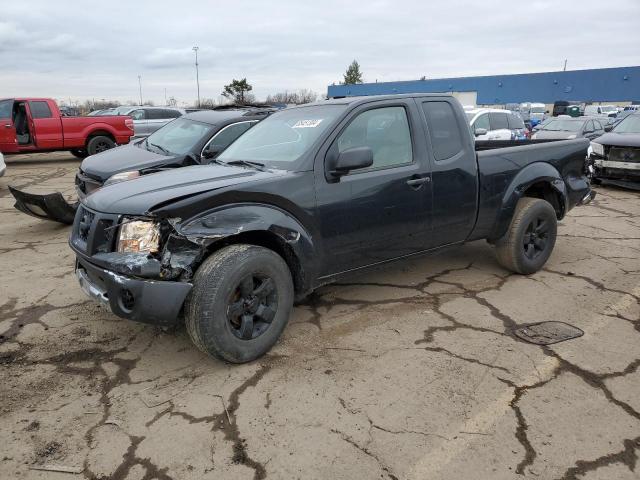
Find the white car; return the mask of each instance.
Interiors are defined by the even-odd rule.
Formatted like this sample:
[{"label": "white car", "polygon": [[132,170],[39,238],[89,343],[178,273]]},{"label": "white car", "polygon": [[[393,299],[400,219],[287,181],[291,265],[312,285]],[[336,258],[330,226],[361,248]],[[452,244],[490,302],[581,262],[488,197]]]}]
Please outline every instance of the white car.
[{"label": "white car", "polygon": [[584,110],[584,116],[595,116],[604,117],[615,116],[617,110],[616,106],[612,105],[587,105]]},{"label": "white car", "polygon": [[5,173],[6,169],[6,165],[4,161],[3,155],[0,151],[0,177],[2,177]]},{"label": "white car", "polygon": [[484,108],[478,108],[465,111],[471,128],[475,135],[476,140],[507,140],[522,139],[526,138],[525,133],[525,127],[523,119],[509,110]]}]

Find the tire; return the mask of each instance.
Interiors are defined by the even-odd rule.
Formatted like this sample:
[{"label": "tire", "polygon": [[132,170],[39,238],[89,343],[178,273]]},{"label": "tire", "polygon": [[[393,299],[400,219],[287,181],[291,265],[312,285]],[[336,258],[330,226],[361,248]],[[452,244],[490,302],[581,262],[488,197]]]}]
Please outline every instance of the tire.
[{"label": "tire", "polygon": [[91,138],[87,144],[87,151],[88,155],[94,155],[115,147],[116,145],[114,141],[110,138],[106,136],[99,135]]},{"label": "tire", "polygon": [[71,154],[76,157],[82,159],[86,158],[88,155],[86,150],[84,149],[75,149],[70,151]]},{"label": "tire", "polygon": [[238,244],[226,247],[214,253],[204,261],[195,274],[193,288],[186,300],[184,312],[186,329],[194,344],[205,353],[232,363],[244,363],[257,359],[271,349],[277,341],[289,320],[294,298],[294,289],[291,273],[286,263],[277,253],[262,247],[244,244]]},{"label": "tire", "polygon": [[520,274],[526,275],[534,273],[542,268],[552,253],[555,244],[557,231],[557,220],[555,211],[551,204],[541,199],[525,197],[519,200],[508,230],[503,237],[496,242],[496,253],[498,262],[507,269]]}]

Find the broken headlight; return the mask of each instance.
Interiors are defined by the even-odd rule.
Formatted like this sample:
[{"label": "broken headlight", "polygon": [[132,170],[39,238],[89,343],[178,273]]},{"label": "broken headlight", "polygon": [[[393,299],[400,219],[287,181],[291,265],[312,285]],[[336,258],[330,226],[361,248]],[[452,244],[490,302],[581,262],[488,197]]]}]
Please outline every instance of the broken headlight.
[{"label": "broken headlight", "polygon": [[131,220],[126,220],[120,227],[117,248],[118,253],[153,253],[158,251],[160,234],[159,227],[157,223],[151,221]]},{"label": "broken headlight", "polygon": [[117,173],[108,178],[105,182],[103,186],[107,186],[124,181],[134,179],[140,176],[140,172],[136,170],[132,171],[128,171]]},{"label": "broken headlight", "polygon": [[604,157],[604,146],[601,144],[595,142],[591,142],[591,144],[592,152],[597,155],[601,157]]}]

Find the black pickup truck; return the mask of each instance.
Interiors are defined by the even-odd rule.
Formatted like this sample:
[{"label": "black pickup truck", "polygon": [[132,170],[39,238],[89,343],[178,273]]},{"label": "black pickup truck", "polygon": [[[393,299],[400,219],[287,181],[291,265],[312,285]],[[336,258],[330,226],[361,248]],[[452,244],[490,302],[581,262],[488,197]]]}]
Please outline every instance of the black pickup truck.
[{"label": "black pickup truck", "polygon": [[509,270],[522,274],[534,273],[548,260],[556,240],[557,222],[573,207],[593,198],[583,171],[589,140],[572,140],[477,151],[461,104],[447,95],[397,95],[377,97],[347,98],[283,110],[262,121],[238,139],[211,164],[157,173],[103,188],[84,198],[76,215],[69,244],[77,255],[76,274],[84,291],[122,317],[161,326],[173,326],[183,314],[190,337],[201,350],[231,362],[247,362],[271,349],[286,325],[294,302],[318,287],[354,270],[483,238],[496,246],[498,261]]}]

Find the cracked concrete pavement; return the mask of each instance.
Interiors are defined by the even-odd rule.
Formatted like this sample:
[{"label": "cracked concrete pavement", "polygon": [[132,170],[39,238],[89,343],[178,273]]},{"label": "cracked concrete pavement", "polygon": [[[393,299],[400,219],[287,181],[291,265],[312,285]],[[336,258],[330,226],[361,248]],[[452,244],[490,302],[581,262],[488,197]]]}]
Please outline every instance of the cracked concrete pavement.
[{"label": "cracked concrete pavement", "polygon": [[[171,333],[119,319],[86,299],[73,278],[73,256],[66,245],[69,228],[35,219],[14,211],[7,184],[42,193],[57,191],[73,196],[73,176],[79,161],[66,154],[41,154],[28,157],[9,157],[7,175],[0,179],[0,406],[0,477],[24,479],[106,478],[113,479],[378,478],[401,479],[638,479],[640,470],[640,194],[599,187],[596,203],[573,210],[561,223],[556,248],[544,271],[528,277],[509,274],[495,263],[491,247],[482,241],[363,273],[321,289],[297,307],[280,343],[265,357],[254,363],[235,367],[206,357],[191,345],[183,328]],[[585,330],[585,336],[545,348],[517,340],[511,333],[515,326],[545,320],[564,321]],[[68,466],[81,473],[57,473],[33,469],[45,465]]]}]

